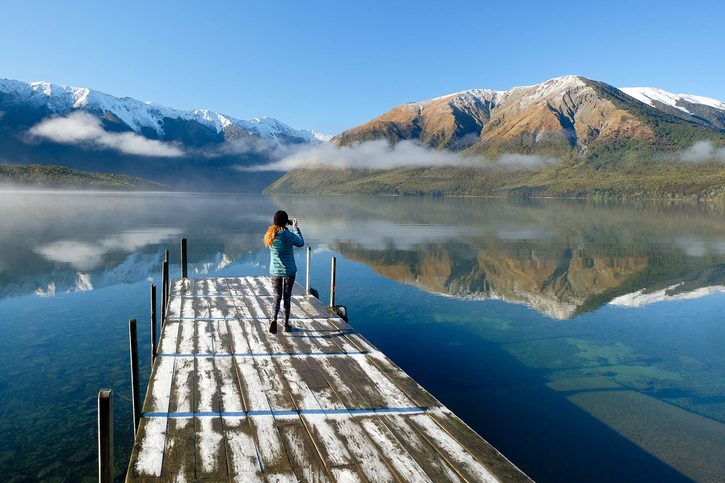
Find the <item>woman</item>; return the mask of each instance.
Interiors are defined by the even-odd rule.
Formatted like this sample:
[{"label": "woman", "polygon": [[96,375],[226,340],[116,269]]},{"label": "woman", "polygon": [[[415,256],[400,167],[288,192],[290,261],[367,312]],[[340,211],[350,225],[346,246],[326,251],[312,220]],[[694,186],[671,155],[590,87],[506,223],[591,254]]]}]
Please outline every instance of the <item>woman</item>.
[{"label": "woman", "polygon": [[[296,218],[290,221],[286,212],[281,210],[274,213],[273,225],[269,227],[264,237],[264,243],[270,250],[270,273],[275,293],[275,306],[274,317],[269,326],[269,332],[277,334],[277,319],[281,301],[284,296],[285,322],[285,332],[289,332],[291,328],[289,322],[291,299],[291,294],[297,270],[293,253],[293,246],[304,247],[304,240],[298,226]],[[287,230],[287,225],[291,225],[291,231]]]}]

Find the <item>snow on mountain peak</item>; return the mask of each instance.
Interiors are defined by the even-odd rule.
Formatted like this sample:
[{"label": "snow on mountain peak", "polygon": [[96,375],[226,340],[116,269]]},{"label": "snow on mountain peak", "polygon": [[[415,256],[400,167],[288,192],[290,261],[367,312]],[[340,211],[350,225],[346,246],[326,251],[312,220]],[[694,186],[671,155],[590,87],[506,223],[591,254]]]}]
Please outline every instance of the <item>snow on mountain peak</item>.
[{"label": "snow on mountain peak", "polygon": [[197,109],[182,111],[155,104],[149,101],[141,101],[127,97],[120,98],[87,88],[63,86],[44,81],[30,83],[0,78],[0,92],[9,93],[22,98],[35,107],[46,106],[54,113],[64,114],[70,111],[80,109],[103,114],[110,113],[138,133],[145,128],[153,129],[160,135],[164,134],[163,126],[165,118],[195,121],[219,132],[231,125],[235,125],[264,138],[276,141],[281,141],[293,138],[315,143],[321,141],[309,131],[295,129],[275,119],[267,117],[241,120],[205,109]]},{"label": "snow on mountain peak", "polygon": [[725,103],[721,101],[707,97],[685,94],[674,94],[658,88],[648,87],[625,87],[620,90],[640,101],[651,106],[655,107],[655,102],[657,102],[674,107],[688,114],[693,114],[681,103],[700,104],[721,110],[725,110]]}]

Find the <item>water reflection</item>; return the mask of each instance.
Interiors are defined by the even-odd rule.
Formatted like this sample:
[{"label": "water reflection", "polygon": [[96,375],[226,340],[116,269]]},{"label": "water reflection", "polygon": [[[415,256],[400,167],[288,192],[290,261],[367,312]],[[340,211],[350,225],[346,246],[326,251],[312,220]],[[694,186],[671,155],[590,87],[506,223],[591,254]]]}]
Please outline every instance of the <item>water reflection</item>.
[{"label": "water reflection", "polygon": [[260,249],[256,232],[263,231],[268,213],[273,209],[269,201],[262,199],[187,194],[183,195],[134,195],[106,193],[24,193],[0,192],[0,298],[35,294],[45,296],[63,292],[86,291],[122,283],[139,282],[160,271],[160,263],[163,250],[172,247],[172,261],[179,258],[175,249],[182,234],[194,240],[191,262],[197,271],[223,267],[233,261],[243,260]]},{"label": "water reflection", "polygon": [[364,263],[383,276],[439,294],[470,299],[497,299],[527,305],[548,316],[563,320],[610,303],[625,306],[639,306],[661,300],[699,296],[722,290],[725,283],[725,221],[700,207],[608,205],[577,202],[510,202],[501,200],[398,198],[247,198],[242,200],[204,195],[133,197],[109,194],[65,196],[0,194],[0,296],[80,291],[117,283],[137,281],[159,270],[160,250],[176,243],[182,232],[195,241],[191,268],[199,272],[222,268],[232,262],[264,257],[256,234],[265,229],[269,212],[282,205],[301,219],[307,236],[352,259]]},{"label": "water reflection", "polygon": [[637,306],[662,300],[702,296],[725,289],[725,222],[702,207],[635,206],[596,204],[580,202],[511,202],[498,200],[372,199],[298,199],[295,208],[305,214],[327,213],[330,221],[311,224],[315,233],[332,241],[330,246],[348,258],[362,262],[384,276],[438,294],[474,299],[495,299],[525,304],[550,317],[565,320],[611,302],[621,306]]}]

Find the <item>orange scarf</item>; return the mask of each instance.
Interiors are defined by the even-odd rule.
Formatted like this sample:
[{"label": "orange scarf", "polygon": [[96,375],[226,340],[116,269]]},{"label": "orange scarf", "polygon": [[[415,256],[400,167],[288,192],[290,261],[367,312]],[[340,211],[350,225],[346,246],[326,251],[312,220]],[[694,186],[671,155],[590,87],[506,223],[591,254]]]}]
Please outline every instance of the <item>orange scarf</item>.
[{"label": "orange scarf", "polygon": [[279,232],[285,229],[276,225],[271,225],[268,229],[264,236],[264,243],[266,247],[270,247],[276,237],[278,232]]}]

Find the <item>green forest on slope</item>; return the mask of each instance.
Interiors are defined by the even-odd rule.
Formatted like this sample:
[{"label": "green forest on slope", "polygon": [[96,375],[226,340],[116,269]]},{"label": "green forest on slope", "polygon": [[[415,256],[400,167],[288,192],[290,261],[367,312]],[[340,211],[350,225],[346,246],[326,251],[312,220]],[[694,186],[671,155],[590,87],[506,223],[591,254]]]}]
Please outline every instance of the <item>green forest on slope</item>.
[{"label": "green forest on slope", "polygon": [[6,187],[41,188],[62,188],[110,190],[127,190],[166,191],[167,187],[161,184],[140,178],[110,173],[87,172],[59,166],[0,164],[0,188]]}]

